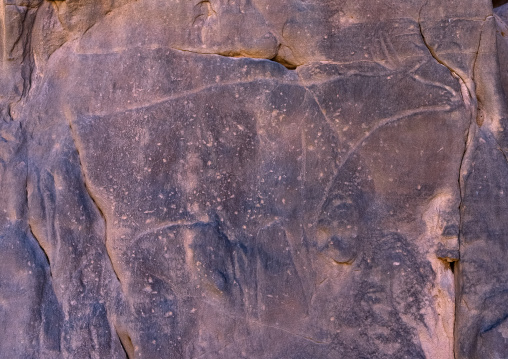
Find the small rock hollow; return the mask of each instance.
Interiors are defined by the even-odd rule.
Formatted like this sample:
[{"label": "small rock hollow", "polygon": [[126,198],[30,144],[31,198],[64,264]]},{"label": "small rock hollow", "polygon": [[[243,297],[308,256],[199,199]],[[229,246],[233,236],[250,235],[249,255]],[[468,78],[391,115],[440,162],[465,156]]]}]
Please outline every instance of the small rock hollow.
[{"label": "small rock hollow", "polygon": [[493,7],[496,8],[501,6],[507,3],[508,3],[508,0],[493,0]]}]

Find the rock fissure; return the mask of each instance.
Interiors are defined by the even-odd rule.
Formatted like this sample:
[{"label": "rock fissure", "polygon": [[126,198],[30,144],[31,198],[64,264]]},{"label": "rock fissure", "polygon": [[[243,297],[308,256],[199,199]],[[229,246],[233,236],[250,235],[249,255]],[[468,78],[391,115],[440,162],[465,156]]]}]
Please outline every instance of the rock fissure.
[{"label": "rock fissure", "polygon": [[[459,205],[459,220],[458,243],[459,261],[450,263],[450,268],[454,275],[455,307],[454,321],[453,325],[454,331],[454,343],[452,344],[454,348],[454,358],[457,358],[456,344],[457,340],[457,320],[459,304],[461,299],[459,283],[460,283],[460,269],[461,243],[463,239],[464,213],[465,210],[464,205],[464,201],[466,190],[467,176],[469,171],[471,151],[473,150],[472,142],[476,128],[476,120],[471,113],[470,124],[465,135],[464,151],[460,162],[459,169],[458,184],[460,200]],[[456,266],[457,263],[458,269]]]},{"label": "rock fissure", "polygon": [[125,332],[119,332],[118,327],[114,326],[115,331],[120,342],[123,351],[127,359],[133,359],[134,357],[134,346],[132,342],[131,337]]},{"label": "rock fissure", "polygon": [[120,279],[119,273],[113,260],[112,256],[108,247],[108,224],[106,216],[104,212],[89,187],[88,182],[87,176],[81,160],[81,156],[77,139],[76,134],[73,127],[71,118],[69,121],[69,127],[70,133],[74,143],[76,150],[83,179],[83,184],[88,196],[100,215],[101,219],[103,220],[104,224],[105,253],[111,265],[113,271],[120,285],[122,285],[122,281]]},{"label": "rock fissure", "polygon": [[[32,88],[33,77],[35,69],[34,52],[33,54],[32,41],[33,25],[39,11],[39,7],[36,7],[30,20],[30,24],[22,27],[27,29],[26,40],[27,38],[25,45],[23,49],[22,72],[23,80],[24,78],[23,90],[21,98],[27,98]],[[27,11],[27,16],[30,16],[29,11]],[[25,19],[23,23],[27,20]]]},{"label": "rock fissure", "polygon": [[[22,27],[23,31],[19,34],[17,38],[12,44],[10,48],[3,50],[9,52],[7,53],[12,53],[18,44],[20,44],[25,45],[22,40],[24,38],[25,32],[29,31],[25,23],[27,17],[29,13],[28,9],[25,7],[26,11],[23,14],[20,20],[20,27]],[[26,46],[24,46],[23,51],[23,56],[25,56],[26,50]],[[15,59],[10,56],[9,55],[9,60],[13,60]],[[29,43],[26,43],[27,46],[29,46]]]},{"label": "rock fissure", "polygon": [[[27,157],[26,170],[24,174],[25,194],[24,192],[25,200],[26,212],[25,214],[26,218],[26,222],[28,231],[35,242],[44,256],[45,257],[50,278],[52,279],[53,277],[50,258],[48,252],[44,247],[41,240],[37,237],[32,227],[30,219],[30,212],[28,182],[29,174],[29,170],[28,155]],[[26,134],[24,144],[26,147]]]},{"label": "rock fissure", "polygon": [[54,276],[52,275],[51,262],[49,256],[47,252],[44,248],[41,242],[37,237],[34,232],[30,223],[28,223],[28,228],[31,235],[37,244],[44,256],[47,262],[47,265],[50,277],[52,278]]},{"label": "rock fissure", "polygon": [[428,50],[431,56],[440,64],[444,66],[449,70],[453,77],[460,79],[465,84],[469,94],[469,98],[476,99],[476,97],[474,89],[470,88],[472,86],[470,82],[462,77],[459,73],[439,57],[435,50],[430,45],[425,37],[424,32],[421,21],[421,14],[425,6],[427,6],[429,0],[426,0],[424,4],[421,7],[418,14],[418,21],[417,21],[419,28],[420,35],[424,45]]},{"label": "rock fissure", "polygon": [[492,3],[493,3],[493,7],[496,8],[500,7],[507,3],[508,3],[508,0],[493,0]]},{"label": "rock fissure", "polygon": [[[188,49],[175,47],[171,47],[171,49],[179,51],[192,53],[202,55],[214,55],[231,58],[243,58],[263,61],[268,61],[277,63],[283,66],[288,70],[296,70],[299,65],[290,64],[286,62],[279,58],[277,54],[273,58],[254,57],[242,54],[242,50],[234,51],[235,50],[220,52],[212,52],[200,51],[196,49]],[[278,48],[280,49],[281,45],[279,43]]]},{"label": "rock fissure", "polygon": [[[447,68],[453,76],[458,79],[461,88],[462,96],[465,107],[469,109],[469,114],[470,118],[469,125],[466,131],[464,149],[459,166],[458,184],[460,200],[459,205],[459,223],[458,244],[459,260],[455,262],[450,262],[450,269],[454,275],[455,309],[453,328],[454,335],[453,352],[454,358],[457,358],[458,353],[456,349],[457,338],[457,318],[459,314],[459,303],[461,296],[459,292],[460,278],[461,274],[460,269],[460,262],[461,245],[464,221],[464,201],[466,181],[466,177],[469,172],[471,151],[473,151],[472,144],[477,122],[480,127],[481,125],[478,118],[480,116],[479,103],[475,88],[475,69],[481,46],[483,30],[485,23],[491,16],[490,14],[483,19],[480,31],[478,44],[474,58],[472,67],[473,71],[472,79],[465,79],[454,69],[439,57],[427,40],[421,22],[421,14],[424,7],[428,4],[428,0],[420,7],[418,22],[422,40],[432,57],[439,63]],[[459,266],[457,271],[456,266]]]}]

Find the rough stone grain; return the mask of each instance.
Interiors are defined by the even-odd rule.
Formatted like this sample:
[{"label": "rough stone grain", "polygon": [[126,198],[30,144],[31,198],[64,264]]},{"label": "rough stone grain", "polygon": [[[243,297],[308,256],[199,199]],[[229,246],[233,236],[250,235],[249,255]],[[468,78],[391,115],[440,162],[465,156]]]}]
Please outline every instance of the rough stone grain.
[{"label": "rough stone grain", "polygon": [[491,0],[282,0],[185,0],[93,1],[3,0],[0,5],[1,40],[0,95],[0,358],[260,358],[394,358],[464,359],[469,358],[505,358],[508,354],[508,252],[508,137],[506,128],[508,120],[508,5]]}]

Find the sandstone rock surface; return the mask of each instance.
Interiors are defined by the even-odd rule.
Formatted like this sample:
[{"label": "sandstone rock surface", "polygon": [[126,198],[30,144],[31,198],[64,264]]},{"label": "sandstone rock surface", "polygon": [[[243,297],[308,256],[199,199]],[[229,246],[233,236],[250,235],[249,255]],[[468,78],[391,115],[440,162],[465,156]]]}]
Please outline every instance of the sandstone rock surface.
[{"label": "sandstone rock surface", "polygon": [[451,359],[508,357],[508,129],[508,3],[486,0],[195,0],[101,0],[5,0],[1,1],[0,130],[0,358],[260,358],[412,358]]}]

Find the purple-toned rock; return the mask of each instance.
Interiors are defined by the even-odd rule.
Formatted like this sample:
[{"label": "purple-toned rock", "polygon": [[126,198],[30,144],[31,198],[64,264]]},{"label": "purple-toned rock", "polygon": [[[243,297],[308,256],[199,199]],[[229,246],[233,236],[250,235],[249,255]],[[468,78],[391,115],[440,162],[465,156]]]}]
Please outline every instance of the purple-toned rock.
[{"label": "purple-toned rock", "polygon": [[252,0],[166,1],[146,0],[113,2],[4,0],[1,5],[0,141],[0,358],[189,358],[231,359],[422,358],[437,359],[504,358],[508,350],[508,220],[507,108],[508,72],[508,5],[487,0],[283,1]]}]

